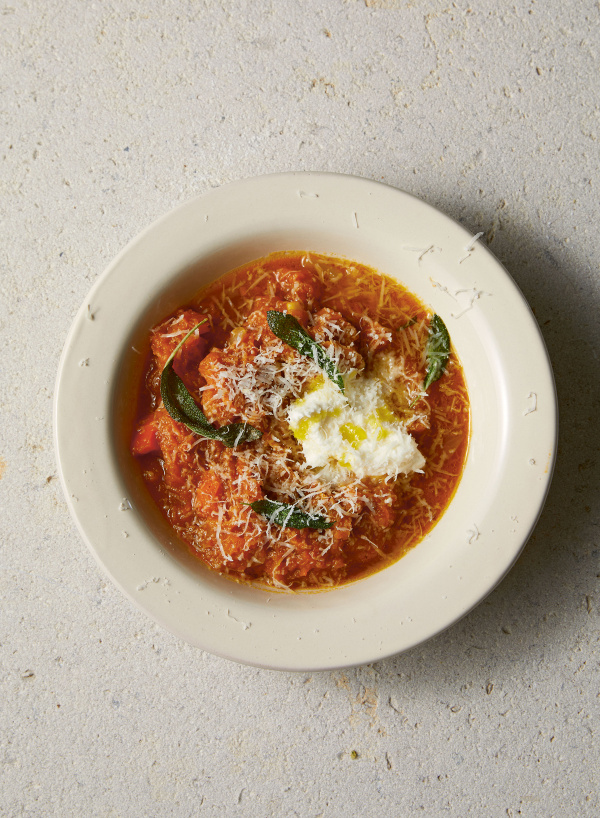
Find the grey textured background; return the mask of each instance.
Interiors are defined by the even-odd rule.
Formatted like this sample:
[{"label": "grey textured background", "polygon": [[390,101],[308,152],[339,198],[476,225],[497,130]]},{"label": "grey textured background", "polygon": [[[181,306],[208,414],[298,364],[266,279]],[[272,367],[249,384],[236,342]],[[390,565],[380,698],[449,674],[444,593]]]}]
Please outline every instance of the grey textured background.
[{"label": "grey textured background", "polygon": [[[590,0],[443,2],[439,0],[234,0],[83,2],[79,0],[5,0],[0,6],[0,288],[0,439],[1,567],[0,662],[0,814],[4,816],[531,816],[598,816],[599,695],[598,310],[600,303],[600,209],[598,201],[600,3]],[[142,616],[104,579],[76,533],[59,488],[52,448],[51,401],[59,355],[72,318],[96,276],[132,236],[171,207],[224,182],[267,172],[302,169],[340,171],[377,179],[414,193],[478,232],[511,272],[535,311],[553,360],[562,415],[560,452],[553,486],[538,528],[515,568],[483,604],[446,633],[404,655],[353,671],[297,675],[244,668],[187,647]]]}]

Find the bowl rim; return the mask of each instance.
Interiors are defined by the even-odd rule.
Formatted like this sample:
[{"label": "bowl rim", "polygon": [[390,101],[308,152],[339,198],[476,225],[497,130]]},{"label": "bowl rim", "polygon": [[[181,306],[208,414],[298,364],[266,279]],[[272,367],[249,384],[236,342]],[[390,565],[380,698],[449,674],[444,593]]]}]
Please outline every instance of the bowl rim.
[{"label": "bowl rim", "polygon": [[[183,204],[152,223],[117,255],[95,282],[72,323],[59,363],[53,406],[55,447],[60,479],[72,518],[99,565],[135,605],[177,636],[212,653],[247,664],[281,670],[321,670],[348,667],[376,661],[404,651],[431,638],[468,613],[500,582],[519,556],[540,515],[551,482],[557,447],[557,398],[550,361],[539,327],[517,285],[493,254],[457,222],[416,197],[382,183],[343,174],[291,172],[244,179],[210,191]],[[471,359],[479,416],[493,415],[493,429],[478,437],[473,458],[489,484],[477,489],[477,474],[468,478],[480,502],[482,522],[458,534],[451,526],[464,525],[467,517],[449,509],[423,542],[392,566],[369,577],[327,593],[286,595],[256,591],[180,561],[143,516],[140,503],[131,503],[132,487],[124,475],[114,439],[115,388],[136,332],[152,311],[168,314],[168,302],[187,289],[199,263],[218,273],[232,259],[252,260],[248,252],[293,237],[313,237],[317,247],[282,247],[278,249],[357,248],[355,253],[330,253],[366,263],[371,256],[395,267],[369,266],[416,286],[419,299],[453,317],[451,335],[462,360]],[[505,329],[507,315],[511,320],[510,334]]]}]

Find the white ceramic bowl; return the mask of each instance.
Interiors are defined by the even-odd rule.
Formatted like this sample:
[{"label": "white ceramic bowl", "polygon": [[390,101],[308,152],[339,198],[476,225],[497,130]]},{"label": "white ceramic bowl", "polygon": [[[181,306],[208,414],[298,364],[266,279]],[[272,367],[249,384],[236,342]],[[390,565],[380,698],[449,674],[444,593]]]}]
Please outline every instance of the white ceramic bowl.
[{"label": "white ceramic bowl", "polygon": [[[277,669],[312,670],[358,665],[398,653],[426,640],[456,621],[486,596],[513,564],[533,529],[549,487],[556,450],[556,398],[551,368],[536,322],[516,285],[491,253],[458,224],[418,199],[388,186],[355,177],[316,173],[286,173],[236,182],[188,202],[149,227],[123,250],[96,283],[75,319],[61,359],[55,398],[55,438],[61,479],[68,503],[84,540],[108,575],[139,608],[184,640],[213,653],[248,664]],[[124,387],[143,365],[135,349],[151,327],[208,282],[239,265],[278,250],[307,250],[355,259],[401,281],[445,321],[465,371],[472,407],[472,438],[463,477],[450,507],[429,535],[400,562],[356,583],[329,592],[288,594],[274,593],[235,583],[212,572],[188,555],[146,493],[129,454],[129,428],[136,398]]]}]

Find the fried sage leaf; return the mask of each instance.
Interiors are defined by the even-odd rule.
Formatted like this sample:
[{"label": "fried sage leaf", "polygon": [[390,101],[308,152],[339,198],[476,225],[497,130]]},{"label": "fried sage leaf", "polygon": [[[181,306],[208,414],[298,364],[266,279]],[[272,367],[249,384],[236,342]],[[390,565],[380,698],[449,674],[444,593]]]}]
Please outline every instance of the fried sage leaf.
[{"label": "fried sage leaf", "polygon": [[335,362],[327,353],[306,331],[294,316],[270,309],[267,313],[267,319],[270,329],[275,335],[302,355],[312,360],[340,389],[344,395],[344,383],[342,375],[338,369]]},{"label": "fried sage leaf", "polygon": [[194,433],[202,437],[221,441],[226,447],[233,448],[241,443],[257,440],[263,435],[259,430],[247,423],[236,423],[227,425],[218,429],[214,427],[196,403],[188,390],[173,368],[173,361],[177,352],[197,328],[208,319],[205,319],[188,332],[172,353],[165,365],[161,374],[160,389],[162,399],[166,410],[173,419],[183,424]]},{"label": "fried sage leaf", "polygon": [[284,528],[304,529],[305,528],[317,529],[321,530],[331,528],[334,523],[327,521],[324,517],[317,515],[312,515],[301,511],[293,505],[272,501],[268,499],[263,499],[249,504],[252,509],[257,513],[268,518],[270,522]]},{"label": "fried sage leaf", "polygon": [[245,422],[239,422],[220,427],[217,431],[218,438],[226,447],[233,448],[244,442],[252,442],[257,440],[262,437],[262,432],[257,428]]},{"label": "fried sage leaf", "polygon": [[424,385],[424,389],[427,390],[431,384],[440,378],[444,373],[450,353],[450,339],[448,331],[442,319],[436,314],[431,318],[430,329],[430,334],[426,349],[426,356],[428,364]]}]

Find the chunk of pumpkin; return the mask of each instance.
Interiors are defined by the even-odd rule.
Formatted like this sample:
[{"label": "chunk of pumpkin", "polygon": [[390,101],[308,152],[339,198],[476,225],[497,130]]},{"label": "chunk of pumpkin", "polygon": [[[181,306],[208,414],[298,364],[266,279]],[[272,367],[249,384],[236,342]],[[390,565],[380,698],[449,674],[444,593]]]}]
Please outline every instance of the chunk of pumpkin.
[{"label": "chunk of pumpkin", "polygon": [[138,456],[148,454],[160,452],[160,446],[157,434],[157,428],[154,416],[153,414],[145,419],[136,431],[133,438],[132,449],[133,454]]}]

